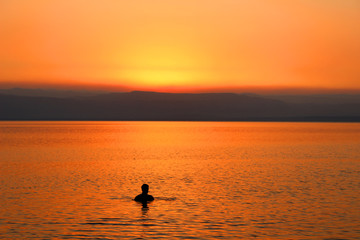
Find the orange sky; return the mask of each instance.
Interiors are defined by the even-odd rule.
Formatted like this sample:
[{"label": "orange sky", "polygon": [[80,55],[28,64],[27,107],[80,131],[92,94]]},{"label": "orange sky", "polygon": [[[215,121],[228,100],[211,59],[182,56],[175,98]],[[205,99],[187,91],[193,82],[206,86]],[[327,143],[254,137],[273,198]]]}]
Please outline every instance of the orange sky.
[{"label": "orange sky", "polygon": [[354,0],[162,0],[133,0],[129,1],[113,0],[13,0],[0,2],[0,87],[70,87],[139,90],[172,91],[195,91],[207,89],[213,91],[234,91],[245,86],[253,88],[269,88],[350,89],[360,89],[360,0]]}]

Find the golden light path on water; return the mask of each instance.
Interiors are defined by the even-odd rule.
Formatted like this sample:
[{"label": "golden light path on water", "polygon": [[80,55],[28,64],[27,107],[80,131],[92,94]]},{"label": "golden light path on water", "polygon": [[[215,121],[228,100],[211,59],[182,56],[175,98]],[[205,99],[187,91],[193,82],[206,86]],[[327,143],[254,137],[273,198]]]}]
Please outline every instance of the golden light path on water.
[{"label": "golden light path on water", "polygon": [[[138,238],[191,239],[252,239],[356,239],[360,233],[358,214],[360,210],[359,182],[360,178],[360,123],[279,123],[225,122],[0,122],[0,238],[15,239],[37,238],[42,239],[133,239]],[[155,200],[145,208],[131,199],[138,194],[143,183],[148,183]]]}]

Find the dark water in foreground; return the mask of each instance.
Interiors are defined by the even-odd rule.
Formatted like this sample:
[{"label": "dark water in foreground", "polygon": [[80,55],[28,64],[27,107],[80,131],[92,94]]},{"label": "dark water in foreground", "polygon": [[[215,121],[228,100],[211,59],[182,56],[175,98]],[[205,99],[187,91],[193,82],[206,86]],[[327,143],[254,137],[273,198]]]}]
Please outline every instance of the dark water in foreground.
[{"label": "dark water in foreground", "polygon": [[[9,239],[179,239],[360,239],[360,124],[350,123],[265,123],[187,122],[0,122],[0,239]],[[144,183],[150,184],[150,193],[157,199],[146,208],[131,199],[140,192],[140,186]]]}]

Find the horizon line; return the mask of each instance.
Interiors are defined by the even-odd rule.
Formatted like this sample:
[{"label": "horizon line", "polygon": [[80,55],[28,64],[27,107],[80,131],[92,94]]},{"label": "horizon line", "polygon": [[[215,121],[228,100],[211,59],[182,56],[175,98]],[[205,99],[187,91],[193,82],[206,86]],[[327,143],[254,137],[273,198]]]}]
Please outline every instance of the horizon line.
[{"label": "horizon line", "polygon": [[275,94],[282,95],[294,95],[333,94],[360,94],[360,89],[346,88],[325,88],[320,87],[316,88],[310,87],[297,87],[275,86],[253,86],[233,87],[211,88],[196,88],[176,87],[156,89],[157,88],[129,88],[106,86],[95,86],[73,85],[26,85],[28,86],[15,85],[9,86],[0,84],[0,90],[22,89],[27,90],[37,90],[76,91],[89,91],[87,92],[95,91],[113,93],[147,92],[160,93],[169,93],[178,94],[182,93],[186,94],[217,93],[226,93],[243,94],[247,93],[252,94],[258,94],[271,95]]}]

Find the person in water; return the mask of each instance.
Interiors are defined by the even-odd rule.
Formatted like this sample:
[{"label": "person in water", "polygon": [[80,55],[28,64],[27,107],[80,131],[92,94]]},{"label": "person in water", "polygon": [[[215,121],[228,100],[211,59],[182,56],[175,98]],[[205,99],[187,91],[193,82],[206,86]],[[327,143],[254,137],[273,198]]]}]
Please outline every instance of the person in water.
[{"label": "person in water", "polygon": [[136,196],[134,200],[138,202],[146,203],[147,202],[155,200],[153,196],[148,194],[149,189],[149,185],[148,184],[144,184],[140,187],[142,188],[142,193]]}]

